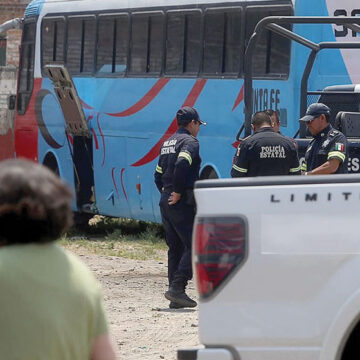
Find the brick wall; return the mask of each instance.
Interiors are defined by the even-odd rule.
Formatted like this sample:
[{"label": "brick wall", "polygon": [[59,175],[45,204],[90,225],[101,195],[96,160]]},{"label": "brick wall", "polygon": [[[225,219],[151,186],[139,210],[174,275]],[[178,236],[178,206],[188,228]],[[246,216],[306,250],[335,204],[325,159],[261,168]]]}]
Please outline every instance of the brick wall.
[{"label": "brick wall", "polygon": [[[21,18],[24,16],[25,6],[31,1],[19,0],[0,0],[0,24],[5,22],[14,18]],[[17,66],[19,59],[19,47],[21,39],[21,30],[10,30],[7,34],[6,65],[9,66]]]},{"label": "brick wall", "polygon": [[[6,134],[13,125],[13,112],[8,111],[7,101],[9,94],[16,94],[16,79],[19,60],[19,48],[21,40],[22,30],[9,30],[5,36],[7,40],[6,51],[6,67],[0,67],[0,135]],[[14,18],[22,18],[24,15],[25,7],[31,1],[21,0],[0,0],[0,24],[5,22]]]},{"label": "brick wall", "polygon": [[15,93],[16,85],[16,79],[17,71],[15,67],[0,67],[0,128],[0,135],[6,134],[10,128],[13,128],[13,112],[8,111],[8,107],[7,104],[8,100],[8,96]]}]

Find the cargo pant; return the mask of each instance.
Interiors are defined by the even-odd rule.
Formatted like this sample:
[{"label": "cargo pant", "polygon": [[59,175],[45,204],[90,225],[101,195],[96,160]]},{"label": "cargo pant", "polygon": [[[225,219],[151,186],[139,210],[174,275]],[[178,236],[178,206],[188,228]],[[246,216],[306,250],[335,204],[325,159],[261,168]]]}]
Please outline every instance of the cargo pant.
[{"label": "cargo pant", "polygon": [[187,203],[185,197],[182,197],[175,205],[168,205],[169,192],[162,192],[160,202],[159,204],[165,233],[165,238],[168,248],[168,273],[169,285],[173,282],[174,278],[181,279],[186,283],[192,278],[191,249],[192,247],[192,235],[195,213],[195,206]]}]

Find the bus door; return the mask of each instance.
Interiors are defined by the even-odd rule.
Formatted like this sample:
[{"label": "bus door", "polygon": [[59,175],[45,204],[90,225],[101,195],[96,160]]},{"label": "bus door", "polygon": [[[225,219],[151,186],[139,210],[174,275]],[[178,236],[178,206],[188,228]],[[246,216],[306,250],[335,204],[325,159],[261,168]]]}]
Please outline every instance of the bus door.
[{"label": "bus door", "polygon": [[94,181],[93,154],[93,147],[91,134],[75,87],[67,69],[63,64],[50,64],[45,66],[45,70],[53,83],[55,92],[59,101],[64,117],[66,124],[66,136],[73,163],[76,195],[77,207],[79,211],[84,212],[96,213]]}]

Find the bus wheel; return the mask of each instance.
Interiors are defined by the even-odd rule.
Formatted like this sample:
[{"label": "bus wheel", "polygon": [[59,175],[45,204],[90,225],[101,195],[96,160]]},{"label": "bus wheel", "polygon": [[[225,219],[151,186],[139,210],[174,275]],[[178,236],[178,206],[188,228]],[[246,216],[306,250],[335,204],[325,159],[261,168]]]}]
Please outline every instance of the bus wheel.
[{"label": "bus wheel", "polygon": [[201,181],[202,180],[209,179],[215,179],[219,178],[217,173],[216,172],[213,167],[209,166],[206,166],[203,170],[200,176]]},{"label": "bus wheel", "polygon": [[57,161],[55,157],[52,153],[48,153],[45,158],[43,164],[45,166],[55,173],[56,175],[60,176],[59,168],[58,165]]}]

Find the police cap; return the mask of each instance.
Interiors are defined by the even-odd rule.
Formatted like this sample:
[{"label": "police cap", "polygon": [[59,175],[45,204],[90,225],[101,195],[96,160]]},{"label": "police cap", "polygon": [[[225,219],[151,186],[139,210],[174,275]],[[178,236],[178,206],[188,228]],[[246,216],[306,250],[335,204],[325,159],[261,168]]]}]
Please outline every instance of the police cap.
[{"label": "police cap", "polygon": [[299,122],[300,121],[307,122],[311,121],[315,118],[323,114],[329,117],[331,112],[329,107],[322,103],[312,103],[308,108],[304,117],[300,118]]},{"label": "police cap", "polygon": [[201,125],[206,125],[206,122],[202,121],[199,116],[198,112],[194,108],[186,106],[178,110],[177,115],[176,113],[177,122],[179,126],[185,126],[189,124],[192,120],[199,121]]}]

